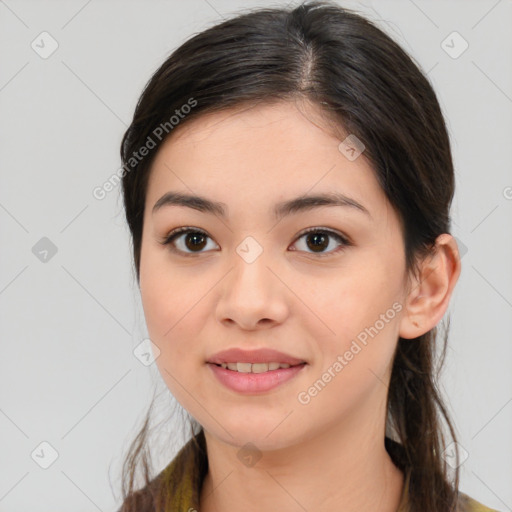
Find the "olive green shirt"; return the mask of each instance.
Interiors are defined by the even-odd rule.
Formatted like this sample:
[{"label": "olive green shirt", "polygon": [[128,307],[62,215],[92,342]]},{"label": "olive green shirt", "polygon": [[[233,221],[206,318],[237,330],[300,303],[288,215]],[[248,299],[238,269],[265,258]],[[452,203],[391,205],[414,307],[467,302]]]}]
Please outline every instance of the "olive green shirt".
[{"label": "olive green shirt", "polygon": [[[137,512],[147,512],[154,511],[152,486],[158,481],[163,482],[165,486],[172,489],[173,503],[165,508],[165,512],[199,512],[199,501],[202,484],[208,467],[203,435],[199,437],[202,450],[198,450],[191,440],[186,443],[167,467],[151,482],[150,486],[138,491],[135,502]],[[499,512],[485,506],[467,495],[459,491],[457,512]],[[397,512],[412,512],[408,502],[410,472],[405,472],[405,480],[401,500]],[[400,445],[386,438],[386,446],[394,461],[394,452]],[[183,463],[184,470],[179,474],[176,469],[178,462]],[[122,506],[118,512],[123,512]],[[388,447],[390,442],[391,452]]]}]

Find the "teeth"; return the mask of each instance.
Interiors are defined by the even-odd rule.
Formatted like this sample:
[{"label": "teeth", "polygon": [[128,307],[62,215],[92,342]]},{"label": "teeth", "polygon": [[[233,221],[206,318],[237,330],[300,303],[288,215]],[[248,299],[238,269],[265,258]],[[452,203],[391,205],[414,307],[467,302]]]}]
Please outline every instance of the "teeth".
[{"label": "teeth", "polygon": [[250,373],[252,364],[250,363],[236,363],[237,369],[238,372],[245,373]]},{"label": "teeth", "polygon": [[239,363],[221,363],[222,368],[243,373],[263,373],[269,371],[276,370],[280,368],[286,369],[290,367],[290,364],[284,363],[273,362],[267,363]]}]

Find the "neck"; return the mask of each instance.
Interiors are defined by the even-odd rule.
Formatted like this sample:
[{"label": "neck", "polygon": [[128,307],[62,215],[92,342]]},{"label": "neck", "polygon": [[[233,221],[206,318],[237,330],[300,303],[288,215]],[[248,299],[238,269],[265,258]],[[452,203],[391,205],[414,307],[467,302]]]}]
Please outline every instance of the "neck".
[{"label": "neck", "polygon": [[394,464],[384,446],[385,422],[375,423],[375,410],[371,418],[355,417],[296,444],[274,450],[264,451],[256,464],[245,466],[238,457],[239,446],[230,445],[205,431],[209,469],[202,486],[200,497],[200,512],[221,512],[236,509],[252,512],[264,510],[306,511],[325,512],[335,510],[347,512],[397,512],[403,491],[404,475]]}]

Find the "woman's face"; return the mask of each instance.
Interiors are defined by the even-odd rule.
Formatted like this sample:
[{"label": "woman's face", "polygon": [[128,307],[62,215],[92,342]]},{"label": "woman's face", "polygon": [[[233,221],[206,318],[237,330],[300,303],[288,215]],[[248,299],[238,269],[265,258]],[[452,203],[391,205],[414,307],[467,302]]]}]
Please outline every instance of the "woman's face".
[{"label": "woman's face", "polygon": [[[160,351],[156,363],[170,391],[207,432],[237,447],[249,441],[262,449],[285,447],[335,428],[365,429],[385,420],[387,390],[392,360],[399,334],[405,290],[405,253],[398,217],[385,198],[366,159],[349,149],[323,128],[318,113],[309,107],[307,119],[292,103],[281,103],[209,115],[180,126],[160,148],[152,166],[145,205],[140,273],[141,295],[149,336]],[[268,369],[268,373],[246,374],[247,369],[265,372],[265,366],[240,365],[241,374],[210,363],[216,353],[235,347],[243,350],[274,349],[306,363],[295,369]],[[321,205],[299,203],[276,217],[273,210],[284,202],[325,194],[339,194],[351,199],[353,205]],[[155,204],[168,192],[199,197],[223,207],[225,217],[193,200],[190,207],[167,202],[154,209]],[[181,227],[191,227],[191,233],[179,233],[171,244],[162,244],[171,231]],[[282,362],[277,355],[267,356],[267,362]],[[225,385],[222,375],[234,385]],[[281,378],[281,384],[267,388]]]}]

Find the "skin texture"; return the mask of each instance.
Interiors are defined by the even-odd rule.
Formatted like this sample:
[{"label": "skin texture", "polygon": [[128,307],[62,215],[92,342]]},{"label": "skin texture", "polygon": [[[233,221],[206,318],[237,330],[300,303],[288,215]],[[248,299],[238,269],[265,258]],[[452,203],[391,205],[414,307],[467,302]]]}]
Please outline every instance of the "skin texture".
[{"label": "skin texture", "polygon": [[[461,269],[456,242],[448,233],[438,237],[438,251],[423,263],[421,278],[406,277],[403,237],[398,217],[384,195],[364,154],[351,162],[337,147],[343,139],[333,135],[313,105],[284,102],[206,115],[176,129],[159,150],[152,167],[146,198],[141,254],[140,289],[149,336],[161,352],[156,361],[161,375],[177,400],[205,429],[210,468],[201,492],[201,512],[236,510],[328,511],[332,510],[396,512],[404,483],[403,473],[393,464],[384,447],[387,392],[393,355],[399,336],[412,339],[432,329],[443,317]],[[246,396],[222,386],[205,362],[218,351],[235,347],[251,349],[271,347],[306,361],[308,365],[291,380],[269,392]],[[370,216],[349,207],[323,206],[275,221],[270,212],[275,203],[310,193],[339,191],[366,206]],[[366,328],[373,326],[390,309],[394,314],[361,349],[307,404],[299,403],[298,394],[308,390]],[[166,191],[201,195],[227,205],[227,219],[185,207],[167,206],[152,214],[153,205]],[[180,254],[160,242],[174,229],[185,226],[201,229],[209,235],[201,246],[186,245],[186,233],[173,242]],[[335,253],[341,243],[331,235],[318,254],[310,237],[300,234],[309,227],[328,228],[349,239],[352,244]],[[249,264],[235,250],[248,235],[255,239],[264,252]],[[261,457],[255,465],[246,465],[237,457],[241,447],[252,442]]]}]

